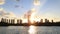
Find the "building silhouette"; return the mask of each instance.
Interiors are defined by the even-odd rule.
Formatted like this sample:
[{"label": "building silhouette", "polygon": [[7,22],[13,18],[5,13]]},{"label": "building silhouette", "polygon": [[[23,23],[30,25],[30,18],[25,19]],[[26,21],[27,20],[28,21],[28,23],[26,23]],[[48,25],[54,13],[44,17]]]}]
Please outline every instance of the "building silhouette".
[{"label": "building silhouette", "polygon": [[13,19],[11,19],[11,23],[14,24],[15,22],[15,20]]},{"label": "building silhouette", "polygon": [[20,24],[22,24],[22,20],[20,18]]},{"label": "building silhouette", "polygon": [[45,19],[45,23],[47,23],[47,19]]},{"label": "building silhouette", "polygon": [[4,19],[2,17],[1,22],[4,22]]},{"label": "building silhouette", "polygon": [[8,20],[7,18],[7,22],[8,24]]},{"label": "building silhouette", "polygon": [[53,23],[53,20],[50,21]]},{"label": "building silhouette", "polygon": [[17,19],[17,24],[22,24],[22,20],[21,19]]},{"label": "building silhouette", "polygon": [[9,23],[11,23],[10,20],[9,18]]},{"label": "building silhouette", "polygon": [[50,23],[49,20],[50,19],[45,19],[45,21],[44,23],[42,18],[40,21],[41,22],[35,22],[35,20],[33,24],[32,25],[29,19],[30,16],[28,16],[28,21],[27,19],[28,23],[22,23],[23,20],[19,19],[13,19],[5,18],[1,18],[0,26],[1,25],[5,25],[3,26],[7,25],[5,26],[9,25],[7,26],[12,25],[16,25],[14,26],[18,25],[19,27],[19,25],[26,26],[31,25],[42,26],[40,25],[45,26],[59,26],[60,24],[60,22],[54,22],[52,19]]},{"label": "building silhouette", "polygon": [[41,18],[40,23],[43,23],[43,19],[42,20]]},{"label": "building silhouette", "polygon": [[45,19],[45,23],[49,23],[51,22],[47,19]]},{"label": "building silhouette", "polygon": [[49,23],[49,20],[46,21]]},{"label": "building silhouette", "polygon": [[13,19],[5,18],[1,18],[1,22],[13,24],[22,24],[22,20],[20,19]]},{"label": "building silhouette", "polygon": [[20,24],[20,19],[17,19],[17,24]]}]

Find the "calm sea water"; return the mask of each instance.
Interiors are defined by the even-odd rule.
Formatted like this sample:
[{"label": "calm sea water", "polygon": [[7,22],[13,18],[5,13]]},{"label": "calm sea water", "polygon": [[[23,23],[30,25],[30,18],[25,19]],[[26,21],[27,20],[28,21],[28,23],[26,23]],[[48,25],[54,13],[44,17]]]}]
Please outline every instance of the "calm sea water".
[{"label": "calm sea water", "polygon": [[0,27],[0,34],[60,34],[60,27],[56,26],[28,26],[30,27],[26,26],[10,26],[8,27]]}]

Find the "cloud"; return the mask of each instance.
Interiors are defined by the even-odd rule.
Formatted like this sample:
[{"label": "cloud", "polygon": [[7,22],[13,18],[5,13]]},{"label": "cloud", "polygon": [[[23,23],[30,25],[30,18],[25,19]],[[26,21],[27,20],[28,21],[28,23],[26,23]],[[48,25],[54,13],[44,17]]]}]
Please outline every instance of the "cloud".
[{"label": "cloud", "polygon": [[17,16],[12,12],[7,13],[5,14],[9,17],[7,18],[12,17],[13,18]]},{"label": "cloud", "polygon": [[0,8],[0,11],[4,9],[2,8]]},{"label": "cloud", "polygon": [[37,10],[34,8],[32,8],[31,11],[34,12]]},{"label": "cloud", "polygon": [[0,0],[0,5],[3,5],[5,2],[5,0]]},{"label": "cloud", "polygon": [[16,0],[14,1],[19,2],[21,0]]},{"label": "cloud", "polygon": [[34,0],[34,5],[36,6],[40,5],[40,1],[38,0]]},{"label": "cloud", "polygon": [[6,12],[2,9],[4,8],[0,8],[0,16],[6,15],[5,14]]},{"label": "cloud", "polygon": [[12,12],[7,12],[2,8],[0,8],[0,17],[7,18],[13,18],[17,16]]}]

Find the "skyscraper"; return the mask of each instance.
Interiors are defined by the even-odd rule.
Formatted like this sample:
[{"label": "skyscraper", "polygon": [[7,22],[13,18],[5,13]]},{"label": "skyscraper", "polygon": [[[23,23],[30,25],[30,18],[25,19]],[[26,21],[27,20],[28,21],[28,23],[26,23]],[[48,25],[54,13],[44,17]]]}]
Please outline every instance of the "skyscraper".
[{"label": "skyscraper", "polygon": [[53,23],[53,20],[50,21]]},{"label": "skyscraper", "polygon": [[20,18],[20,24],[22,24],[22,20]]},{"label": "skyscraper", "polygon": [[4,19],[2,17],[1,22],[4,22]]},{"label": "skyscraper", "polygon": [[49,23],[49,20],[46,21]]},{"label": "skyscraper", "polygon": [[15,20],[13,19],[11,19],[11,23],[14,24],[15,22]]},{"label": "skyscraper", "polygon": [[10,20],[9,18],[9,23],[11,23]]},{"label": "skyscraper", "polygon": [[45,19],[45,23],[47,23],[47,19]]},{"label": "skyscraper", "polygon": [[20,20],[18,18],[17,20],[17,24],[20,24]]},{"label": "skyscraper", "polygon": [[41,19],[40,22],[43,23],[43,19]]}]

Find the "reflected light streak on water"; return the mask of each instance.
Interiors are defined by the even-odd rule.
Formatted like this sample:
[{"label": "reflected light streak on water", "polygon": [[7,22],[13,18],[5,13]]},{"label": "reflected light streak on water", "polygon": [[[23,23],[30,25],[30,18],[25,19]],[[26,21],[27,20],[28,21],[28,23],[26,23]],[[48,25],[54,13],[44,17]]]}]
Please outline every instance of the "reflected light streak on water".
[{"label": "reflected light streak on water", "polygon": [[30,25],[32,26],[14,26],[4,27],[0,27],[0,34],[60,34],[60,27],[58,26],[36,26]]},{"label": "reflected light streak on water", "polygon": [[36,34],[37,32],[37,28],[34,26],[33,25],[29,26],[29,28],[28,33],[31,34]]}]

